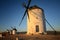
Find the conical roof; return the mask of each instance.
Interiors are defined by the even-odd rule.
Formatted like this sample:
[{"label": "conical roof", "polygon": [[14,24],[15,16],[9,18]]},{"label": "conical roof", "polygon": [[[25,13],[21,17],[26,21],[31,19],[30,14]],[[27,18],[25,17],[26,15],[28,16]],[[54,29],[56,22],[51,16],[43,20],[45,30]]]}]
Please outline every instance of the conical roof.
[{"label": "conical roof", "polygon": [[43,12],[43,9],[42,8],[37,6],[38,5],[33,5],[35,6],[31,6],[29,9],[29,10],[36,9],[41,9]]}]

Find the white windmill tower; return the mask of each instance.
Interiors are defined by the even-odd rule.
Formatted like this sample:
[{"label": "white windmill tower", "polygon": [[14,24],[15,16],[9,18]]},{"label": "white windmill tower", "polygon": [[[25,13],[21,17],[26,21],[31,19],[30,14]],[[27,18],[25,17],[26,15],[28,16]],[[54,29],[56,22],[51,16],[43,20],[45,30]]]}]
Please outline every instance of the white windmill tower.
[{"label": "white windmill tower", "polygon": [[12,35],[16,34],[17,30],[14,25],[14,29],[12,26],[11,29],[12,27],[11,34],[14,34]]},{"label": "white windmill tower", "polygon": [[52,29],[56,32],[55,30],[46,19],[44,14],[44,10],[41,8],[35,5],[36,6],[29,7],[31,0],[29,0],[28,3],[27,7],[24,3],[24,6],[26,9],[21,21],[19,25],[20,26],[26,14],[27,14],[27,34],[43,34],[41,33],[46,34],[46,26],[45,22],[47,22]]},{"label": "white windmill tower", "polygon": [[28,9],[28,13],[30,17],[30,22],[28,18],[27,19],[27,34],[39,34],[46,33],[46,27],[44,18],[45,18],[43,9],[35,5],[36,6],[33,6]]}]

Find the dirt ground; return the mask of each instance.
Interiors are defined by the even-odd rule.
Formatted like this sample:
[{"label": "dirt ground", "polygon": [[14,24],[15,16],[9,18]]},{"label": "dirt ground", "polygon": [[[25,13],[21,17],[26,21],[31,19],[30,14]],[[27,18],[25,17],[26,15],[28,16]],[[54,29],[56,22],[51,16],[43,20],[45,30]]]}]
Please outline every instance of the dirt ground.
[{"label": "dirt ground", "polygon": [[39,35],[41,34],[37,35],[33,35],[21,34],[18,34],[14,35],[9,35],[1,37],[0,36],[0,40],[60,40],[60,35]]}]

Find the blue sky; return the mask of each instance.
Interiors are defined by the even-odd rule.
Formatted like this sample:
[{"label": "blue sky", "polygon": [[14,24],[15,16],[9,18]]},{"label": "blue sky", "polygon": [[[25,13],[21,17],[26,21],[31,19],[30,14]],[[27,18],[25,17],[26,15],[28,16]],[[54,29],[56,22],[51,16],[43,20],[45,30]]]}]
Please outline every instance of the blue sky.
[{"label": "blue sky", "polygon": [[[19,24],[24,13],[25,9],[22,5],[22,3],[26,2],[27,5],[28,1],[29,0],[0,0],[0,33],[2,31],[6,31],[6,29],[11,29],[11,25],[13,28],[15,26],[16,27],[18,31],[26,31],[27,30],[26,19],[26,15],[21,25],[20,27]],[[46,18],[49,22],[55,29],[55,30],[60,31],[60,0],[32,0],[31,3],[30,7],[31,6],[36,5],[44,9],[44,13]],[[47,30],[52,30],[47,23],[46,26]]]}]

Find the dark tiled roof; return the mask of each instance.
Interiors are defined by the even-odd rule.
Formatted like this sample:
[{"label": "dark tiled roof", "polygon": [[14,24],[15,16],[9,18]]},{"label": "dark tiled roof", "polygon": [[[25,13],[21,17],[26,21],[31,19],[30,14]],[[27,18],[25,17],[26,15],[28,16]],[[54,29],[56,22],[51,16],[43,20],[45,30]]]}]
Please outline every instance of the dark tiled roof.
[{"label": "dark tiled roof", "polygon": [[17,29],[15,28],[12,29],[17,31]]},{"label": "dark tiled roof", "polygon": [[36,9],[41,9],[43,12],[43,9],[35,5],[33,6],[32,6],[28,9],[30,10],[35,9],[38,8]]}]

